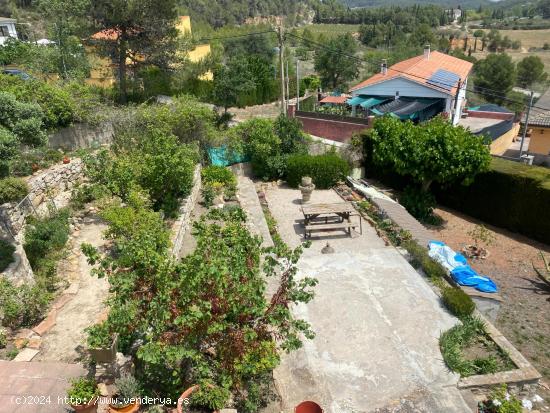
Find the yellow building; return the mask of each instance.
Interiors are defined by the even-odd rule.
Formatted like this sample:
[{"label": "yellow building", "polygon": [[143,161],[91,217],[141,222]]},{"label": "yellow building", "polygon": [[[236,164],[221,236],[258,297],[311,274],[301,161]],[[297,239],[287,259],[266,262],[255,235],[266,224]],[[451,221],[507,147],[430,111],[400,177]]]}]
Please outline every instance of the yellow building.
[{"label": "yellow building", "polygon": [[[96,52],[92,41],[116,41],[118,36],[117,30],[104,30],[91,36],[92,43],[86,47],[92,68],[89,77],[86,82],[89,84],[104,87],[111,87],[116,81],[116,65],[110,58],[99,56]],[[194,49],[187,53],[187,58],[192,62],[197,63],[204,59],[212,52],[209,44],[201,44]],[[176,28],[181,36],[189,35],[192,33],[190,16],[180,16],[176,24]],[[213,74],[209,71],[200,76],[200,80],[213,80]],[[126,62],[131,65],[131,61]]]},{"label": "yellow building", "polygon": [[529,119],[530,139],[528,151],[529,153],[546,155],[550,155],[550,111],[541,113]]}]

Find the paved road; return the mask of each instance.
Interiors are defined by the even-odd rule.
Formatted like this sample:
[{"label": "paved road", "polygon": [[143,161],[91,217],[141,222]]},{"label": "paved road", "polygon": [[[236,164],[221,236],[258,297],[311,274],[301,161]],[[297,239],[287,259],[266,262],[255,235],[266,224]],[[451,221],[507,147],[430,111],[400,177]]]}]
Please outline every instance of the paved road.
[{"label": "paved road", "polygon": [[[343,233],[326,233],[327,237],[313,237],[312,247],[306,250],[299,264],[300,274],[316,277],[319,281],[316,291],[316,297],[311,303],[294,308],[295,315],[308,321],[316,333],[316,339],[305,342],[303,349],[284,357],[281,366],[275,370],[276,385],[282,396],[282,409],[289,413],[302,400],[316,400],[327,413],[390,412],[433,412],[459,413],[470,411],[456,387],[458,377],[448,371],[443,362],[438,346],[438,335],[456,324],[456,319],[445,311],[431,288],[393,247],[386,247],[369,225],[364,223],[362,236],[351,238]],[[287,243],[296,247],[302,239],[299,191],[280,188],[267,191],[267,198],[271,210],[278,223],[280,233]],[[312,202],[342,202],[340,198],[332,191],[314,191]],[[319,252],[328,240],[335,250],[334,254],[324,255]]]}]

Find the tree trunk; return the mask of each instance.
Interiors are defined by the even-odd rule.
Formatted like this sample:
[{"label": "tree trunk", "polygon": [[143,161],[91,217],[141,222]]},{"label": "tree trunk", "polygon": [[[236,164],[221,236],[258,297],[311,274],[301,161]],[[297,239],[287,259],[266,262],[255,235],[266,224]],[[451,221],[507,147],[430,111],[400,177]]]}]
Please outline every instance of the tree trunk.
[{"label": "tree trunk", "polygon": [[127,93],[126,70],[127,70],[126,63],[127,52],[126,33],[125,29],[121,29],[119,41],[119,54],[118,58],[119,60],[118,64],[119,68],[118,72],[119,90],[119,97],[120,103],[126,104],[127,100]]},{"label": "tree trunk", "polygon": [[427,179],[422,182],[422,184],[421,188],[422,192],[428,192],[431,184],[433,181],[431,179]]}]

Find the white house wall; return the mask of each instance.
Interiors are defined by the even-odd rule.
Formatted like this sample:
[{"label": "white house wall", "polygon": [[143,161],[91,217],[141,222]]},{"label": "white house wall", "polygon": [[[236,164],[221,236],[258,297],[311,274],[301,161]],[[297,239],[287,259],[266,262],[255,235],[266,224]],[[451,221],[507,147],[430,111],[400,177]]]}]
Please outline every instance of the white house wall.
[{"label": "white house wall", "polygon": [[[15,25],[15,23],[11,22],[0,21],[0,26],[6,26],[8,27],[9,37],[18,38],[17,33]],[[4,44],[8,37],[0,36],[0,45]]]},{"label": "white house wall", "polygon": [[366,86],[360,89],[357,89],[352,92],[352,96],[363,95],[388,96],[395,96],[398,91],[400,97],[431,98],[449,98],[448,94],[433,89],[407,79],[399,78],[394,78],[374,84]]}]

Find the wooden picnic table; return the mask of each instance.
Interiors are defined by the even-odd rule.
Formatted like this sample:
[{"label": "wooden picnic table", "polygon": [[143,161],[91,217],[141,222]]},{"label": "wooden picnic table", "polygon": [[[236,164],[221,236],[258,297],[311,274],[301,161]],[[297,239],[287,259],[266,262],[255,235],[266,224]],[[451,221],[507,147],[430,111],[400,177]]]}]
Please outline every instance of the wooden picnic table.
[{"label": "wooden picnic table", "polygon": [[359,224],[362,234],[362,227],[361,218],[351,203],[345,202],[340,203],[325,203],[306,205],[302,207],[302,212],[304,216],[305,237],[311,236],[311,231],[316,230],[324,230],[345,229],[351,236],[351,229],[358,226],[350,221],[351,216],[359,216]]}]

